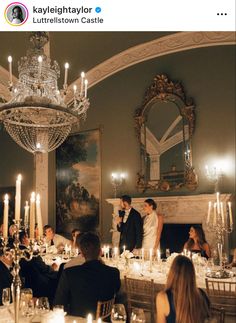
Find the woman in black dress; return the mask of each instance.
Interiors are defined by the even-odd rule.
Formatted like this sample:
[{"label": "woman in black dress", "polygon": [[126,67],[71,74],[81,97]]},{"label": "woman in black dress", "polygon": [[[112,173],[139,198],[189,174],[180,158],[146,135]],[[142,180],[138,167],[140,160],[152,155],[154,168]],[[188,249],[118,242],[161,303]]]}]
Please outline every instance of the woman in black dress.
[{"label": "woman in black dress", "polygon": [[209,258],[211,257],[211,254],[210,247],[206,240],[204,231],[200,225],[192,225],[189,232],[189,240],[185,243],[184,248],[185,249],[192,252],[193,253],[200,253],[202,257]]}]

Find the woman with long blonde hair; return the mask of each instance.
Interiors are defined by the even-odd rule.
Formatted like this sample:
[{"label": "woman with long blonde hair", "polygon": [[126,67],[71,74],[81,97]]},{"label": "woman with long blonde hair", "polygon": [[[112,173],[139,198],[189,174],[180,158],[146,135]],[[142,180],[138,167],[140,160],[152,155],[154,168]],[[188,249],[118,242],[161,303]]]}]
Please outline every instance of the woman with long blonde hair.
[{"label": "woman with long blonde hair", "polygon": [[197,288],[196,283],[195,269],[191,260],[185,256],[179,255],[174,260],[171,266],[168,276],[165,290],[158,293],[156,301],[157,313],[157,323],[204,323],[204,321],[209,315],[209,301],[205,293],[201,289]]}]

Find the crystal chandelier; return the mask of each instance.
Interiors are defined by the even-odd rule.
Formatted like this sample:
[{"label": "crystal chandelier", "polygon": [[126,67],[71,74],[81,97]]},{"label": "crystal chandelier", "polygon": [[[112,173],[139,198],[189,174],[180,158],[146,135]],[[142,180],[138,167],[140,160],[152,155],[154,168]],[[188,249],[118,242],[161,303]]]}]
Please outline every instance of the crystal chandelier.
[{"label": "crystal chandelier", "polygon": [[35,32],[30,35],[31,48],[27,51],[27,55],[21,58],[18,64],[19,78],[16,84],[13,84],[12,77],[12,57],[8,56],[10,78],[9,87],[11,93],[11,97],[10,101],[0,105],[0,121],[2,121],[7,131],[16,143],[28,151],[33,153],[40,152],[49,152],[55,149],[64,142],[71,131],[73,125],[79,124],[81,119],[85,120],[87,110],[89,107],[89,101],[87,97],[87,81],[83,72],[81,74],[81,81],[80,90],[75,84],[73,89],[74,95],[73,100],[66,104],[65,101],[68,88],[67,81],[69,64],[65,63],[65,73],[63,89],[59,91],[57,81],[60,76],[60,71],[58,63],[50,59],[44,52],[44,45],[50,40],[46,32]]}]

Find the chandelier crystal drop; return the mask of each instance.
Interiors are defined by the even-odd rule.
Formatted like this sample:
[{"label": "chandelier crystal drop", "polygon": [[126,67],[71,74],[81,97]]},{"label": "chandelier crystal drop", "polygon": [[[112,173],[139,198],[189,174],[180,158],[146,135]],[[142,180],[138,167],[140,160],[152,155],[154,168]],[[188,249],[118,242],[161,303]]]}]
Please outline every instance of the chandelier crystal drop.
[{"label": "chandelier crystal drop", "polygon": [[73,125],[79,125],[80,121],[86,119],[86,113],[89,106],[89,100],[87,97],[87,81],[83,72],[81,74],[81,80],[79,92],[75,84],[73,90],[74,95],[73,100],[66,104],[66,95],[68,91],[68,84],[67,86],[69,64],[65,63],[65,72],[63,89],[59,91],[57,81],[60,76],[60,68],[56,61],[52,61],[44,52],[44,46],[50,40],[46,32],[33,32],[30,37],[31,47],[27,52],[26,56],[22,57],[18,63],[19,80],[13,85],[12,72],[12,56],[8,57],[10,79],[9,80],[9,87],[11,94],[11,100],[0,105],[0,121],[2,121],[7,131],[16,143],[28,151],[33,153],[40,152],[49,152],[55,149],[63,143],[71,131]]}]

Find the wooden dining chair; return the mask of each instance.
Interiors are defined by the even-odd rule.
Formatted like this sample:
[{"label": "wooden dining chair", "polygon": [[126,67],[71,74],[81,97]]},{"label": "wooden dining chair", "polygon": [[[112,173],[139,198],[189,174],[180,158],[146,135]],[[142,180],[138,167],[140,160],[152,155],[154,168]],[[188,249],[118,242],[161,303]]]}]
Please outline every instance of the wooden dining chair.
[{"label": "wooden dining chair", "polygon": [[225,323],[225,311],[223,307],[217,307],[211,306],[210,311],[211,318],[213,318],[217,320],[217,323]]},{"label": "wooden dining chair", "polygon": [[96,315],[96,319],[97,321],[99,317],[100,318],[103,320],[107,318],[111,315],[112,308],[115,300],[115,298],[112,298],[112,299],[105,301],[98,301],[97,304]]},{"label": "wooden dining chair", "polygon": [[144,280],[129,278],[125,276],[124,278],[125,286],[125,292],[127,293],[128,313],[130,318],[131,315],[132,307],[142,308],[147,316],[148,312],[152,323],[155,319],[155,302],[154,287],[154,283],[153,279],[151,280]]},{"label": "wooden dining chair", "polygon": [[225,312],[226,315],[235,316],[236,316],[236,282],[222,280],[210,279],[206,278],[206,287],[207,293],[213,307],[214,308],[223,308]]}]

